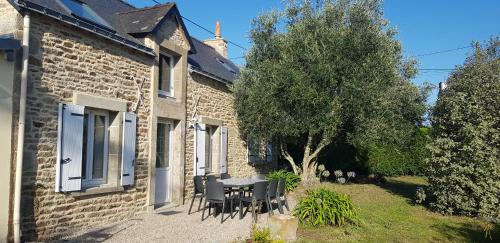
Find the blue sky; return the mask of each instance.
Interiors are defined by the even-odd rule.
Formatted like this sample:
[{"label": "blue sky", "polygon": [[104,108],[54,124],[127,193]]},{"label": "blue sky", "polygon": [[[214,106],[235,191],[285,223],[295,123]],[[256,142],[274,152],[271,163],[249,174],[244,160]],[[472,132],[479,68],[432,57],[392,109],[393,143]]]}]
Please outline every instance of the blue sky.
[{"label": "blue sky", "polygon": [[[487,40],[491,37],[500,35],[500,1],[496,0],[385,0],[384,6],[385,17],[390,21],[391,25],[396,27],[399,33],[398,37],[402,44],[406,56],[418,55],[468,46],[473,41],[482,41]],[[280,0],[180,0],[176,2],[182,15],[213,31],[216,21],[220,20],[223,37],[244,47],[249,47],[248,34],[251,22],[254,17],[266,11],[281,8]],[[442,68],[447,69],[463,63],[466,56],[472,52],[472,48],[465,49],[439,54],[418,57],[420,68],[429,69]],[[413,81],[417,84],[427,81],[437,85],[441,81],[446,80],[449,71],[422,71]],[[211,34],[185,21],[191,35],[200,39],[212,38]],[[244,56],[245,50],[233,45],[229,45],[228,53],[231,58]],[[132,4],[138,7],[151,6],[155,4],[153,0],[127,0]],[[242,64],[245,59],[233,59],[235,63]],[[430,98],[431,103],[435,100],[436,92]],[[167,0],[156,0],[163,3],[168,2]]]}]

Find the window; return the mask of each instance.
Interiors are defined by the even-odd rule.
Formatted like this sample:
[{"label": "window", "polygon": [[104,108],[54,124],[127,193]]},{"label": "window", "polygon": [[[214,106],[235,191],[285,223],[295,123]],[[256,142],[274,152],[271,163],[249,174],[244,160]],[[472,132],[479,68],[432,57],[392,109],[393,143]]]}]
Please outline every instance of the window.
[{"label": "window", "polygon": [[217,58],[216,59],[217,61],[222,64],[224,68],[231,72],[233,74],[237,75],[237,72],[227,63],[221,59]]},{"label": "window", "polygon": [[79,0],[60,0],[64,7],[66,7],[74,16],[82,19],[102,26],[109,29],[113,28],[102,18],[96,13],[88,6],[84,3]]},{"label": "window", "polygon": [[172,124],[168,123],[158,123],[157,130],[157,137],[156,160],[156,167],[159,168],[165,168],[169,167],[171,156],[171,136]]},{"label": "window", "polygon": [[247,145],[248,151],[248,159],[249,163],[258,164],[260,164],[268,162],[272,162],[272,144],[263,142],[257,141],[250,139]]},{"label": "window", "polygon": [[159,95],[164,97],[168,96],[172,97],[173,95],[173,91],[174,69],[174,59],[172,56],[166,55],[160,55],[160,59],[159,66],[160,64],[159,77]]},{"label": "window", "polygon": [[109,123],[109,116],[108,112],[91,110],[86,110],[84,115],[83,132],[83,142],[82,165],[82,180],[83,186],[89,187],[102,185],[106,183],[108,162],[108,143],[109,137],[108,133]]},{"label": "window", "polygon": [[206,153],[205,156],[206,156],[205,161],[205,169],[206,173],[211,173],[213,168],[213,158],[214,138],[214,134],[215,128],[210,126],[207,126],[205,132],[205,149]]}]

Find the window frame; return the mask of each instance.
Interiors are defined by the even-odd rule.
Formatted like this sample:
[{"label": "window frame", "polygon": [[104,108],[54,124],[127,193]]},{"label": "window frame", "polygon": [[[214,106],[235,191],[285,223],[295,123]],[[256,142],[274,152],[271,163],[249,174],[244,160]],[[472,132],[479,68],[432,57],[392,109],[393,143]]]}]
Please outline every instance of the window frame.
[{"label": "window frame", "polygon": [[[86,152],[86,161],[82,161],[82,163],[85,163],[85,169],[86,175],[84,175],[82,170],[82,188],[97,187],[107,183],[109,160],[109,122],[110,118],[109,111],[89,109],[85,108],[84,115],[88,115],[87,126],[87,131],[84,130],[84,133],[87,132],[87,141],[83,141],[86,145],[86,151],[82,151],[84,153]],[[95,120],[95,116],[104,116],[105,118],[104,136],[103,163],[103,178],[92,178],[92,175],[94,160],[93,161],[94,146]],[[92,133],[88,132],[92,130]],[[83,175],[85,177],[83,180]],[[83,170],[83,164],[82,167]]]},{"label": "window frame", "polygon": [[[160,53],[159,56],[159,60],[158,65],[159,69],[158,76],[158,95],[161,97],[174,97],[174,86],[175,66],[175,59],[173,55],[168,54],[164,53]],[[170,86],[168,92],[167,90],[163,90],[161,89],[162,77],[162,66],[163,58],[164,56],[169,58],[170,62],[169,64],[170,68]]]},{"label": "window frame", "polygon": [[[174,138],[173,140],[174,132],[174,122],[170,121],[158,121],[157,124],[157,131],[159,130],[158,129],[160,124],[169,125],[170,127],[169,132],[168,130],[169,136],[169,145],[168,150],[169,148],[169,154],[168,159],[169,159],[168,163],[168,167],[164,167],[166,168],[170,168],[173,160],[173,154],[174,148],[173,150],[174,144],[173,145]],[[155,150],[156,157],[158,156],[158,132],[157,132],[156,140],[156,152]],[[165,168],[163,167],[157,167],[157,162],[158,158],[157,157],[155,163],[155,168]]]}]

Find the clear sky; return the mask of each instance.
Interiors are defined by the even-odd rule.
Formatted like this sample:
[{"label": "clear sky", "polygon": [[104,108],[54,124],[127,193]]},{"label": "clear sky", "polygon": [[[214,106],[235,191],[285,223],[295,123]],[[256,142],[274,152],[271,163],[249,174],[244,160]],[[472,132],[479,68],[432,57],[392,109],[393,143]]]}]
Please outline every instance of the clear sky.
[{"label": "clear sky", "polygon": [[[500,36],[500,0],[385,0],[384,5],[385,17],[390,21],[391,25],[396,27],[399,33],[398,37],[402,43],[405,55],[410,56],[425,54],[464,47],[470,45],[472,41],[481,41],[488,40],[491,36]],[[250,28],[251,20],[263,12],[282,7],[280,0],[177,0],[177,5],[182,15],[213,31],[217,20],[220,20],[223,37],[244,47],[249,48],[248,33]],[[419,56],[419,67],[423,69],[450,69],[462,63],[467,55],[472,52],[472,48],[463,49],[439,54]],[[413,81],[417,84],[427,81],[436,85],[447,78],[449,71],[421,71]],[[184,21],[191,35],[199,39],[213,38],[211,34],[186,21]],[[243,64],[244,59],[238,58],[244,55],[245,50],[229,44],[228,54],[236,64]],[[128,0],[128,2],[138,7],[151,6],[156,4],[151,0]],[[435,100],[436,92],[430,98],[431,103]],[[156,0],[161,3],[170,2],[167,0]]]}]

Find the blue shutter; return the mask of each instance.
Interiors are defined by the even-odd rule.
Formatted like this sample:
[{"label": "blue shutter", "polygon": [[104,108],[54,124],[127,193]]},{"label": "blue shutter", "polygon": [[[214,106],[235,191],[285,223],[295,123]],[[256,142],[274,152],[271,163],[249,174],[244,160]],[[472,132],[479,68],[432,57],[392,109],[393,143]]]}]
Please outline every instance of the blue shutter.
[{"label": "blue shutter", "polygon": [[56,163],[56,192],[64,192],[77,191],[81,190],[82,162],[83,142],[84,106],[59,104],[58,134],[58,157]]},{"label": "blue shutter", "polygon": [[123,116],[123,129],[122,150],[121,186],[131,185],[135,184],[134,183],[135,162],[136,140],[136,114],[132,113],[125,112]]},{"label": "blue shutter", "polygon": [[197,123],[195,127],[195,175],[205,175],[205,157],[206,159],[205,152],[205,137],[206,125],[201,123]]},{"label": "blue shutter", "polygon": [[226,127],[221,127],[221,141],[220,160],[220,173],[227,173],[228,171],[227,165],[228,149],[228,128]]}]

